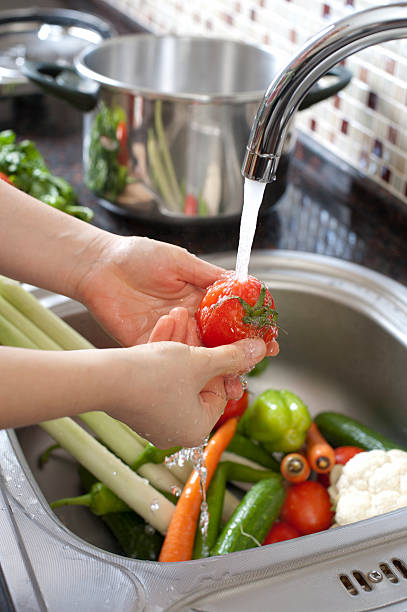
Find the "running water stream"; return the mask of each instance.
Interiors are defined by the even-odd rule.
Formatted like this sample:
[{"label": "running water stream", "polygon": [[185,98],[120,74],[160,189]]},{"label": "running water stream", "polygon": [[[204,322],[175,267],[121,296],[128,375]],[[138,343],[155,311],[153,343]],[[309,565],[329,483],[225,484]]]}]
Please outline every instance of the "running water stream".
[{"label": "running water stream", "polygon": [[[244,197],[240,228],[239,241],[236,263],[236,277],[239,282],[243,282],[247,280],[250,257],[257,224],[258,215],[265,189],[266,183],[259,182],[245,178],[244,187]],[[205,464],[204,449],[208,440],[206,440],[201,446],[189,448],[183,448],[178,452],[166,458],[165,463],[170,466],[175,465],[183,466],[186,461],[190,461],[197,472],[199,476],[202,499],[199,525],[201,530],[203,543],[203,551],[205,551],[209,518],[208,507],[206,500],[206,485],[207,469]]]},{"label": "running water stream", "polygon": [[248,270],[253,241],[256,229],[259,210],[261,205],[266,185],[266,183],[260,182],[245,178],[244,187],[244,193],[243,206],[241,218],[239,241],[236,263],[236,268],[235,272],[236,278],[239,282],[246,282],[248,275]]}]

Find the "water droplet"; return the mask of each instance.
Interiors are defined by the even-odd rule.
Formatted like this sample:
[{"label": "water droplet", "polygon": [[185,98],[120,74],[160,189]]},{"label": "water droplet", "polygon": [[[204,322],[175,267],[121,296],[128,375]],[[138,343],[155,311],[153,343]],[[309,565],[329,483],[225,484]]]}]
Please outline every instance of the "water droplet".
[{"label": "water droplet", "polygon": [[153,512],[155,512],[159,510],[160,506],[158,502],[159,501],[153,501],[150,505],[150,510]]}]

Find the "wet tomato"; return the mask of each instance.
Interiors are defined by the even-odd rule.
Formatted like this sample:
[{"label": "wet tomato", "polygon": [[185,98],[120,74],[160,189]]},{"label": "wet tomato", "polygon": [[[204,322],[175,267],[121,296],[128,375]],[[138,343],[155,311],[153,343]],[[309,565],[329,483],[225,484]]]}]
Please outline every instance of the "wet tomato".
[{"label": "wet tomato", "polygon": [[266,537],[263,543],[265,545],[288,540],[296,538],[302,535],[298,529],[292,525],[283,521],[278,521],[273,524]]},{"label": "wet tomato", "polygon": [[207,289],[196,314],[196,318],[202,341],[205,346],[212,347],[228,344],[249,337],[261,337],[268,344],[278,336],[277,322],[277,315],[273,298],[265,285],[253,276],[249,276],[246,282],[237,281],[234,272],[230,272]]},{"label": "wet tomato", "polygon": [[345,465],[353,456],[365,451],[363,449],[358,447],[352,446],[342,446],[334,449],[335,455],[335,464]]},{"label": "wet tomato", "polygon": [[327,529],[331,526],[334,514],[331,509],[331,504],[329,494],[321,483],[314,481],[306,481],[301,483],[292,485],[287,491],[286,497],[280,515],[281,520],[287,522],[297,528],[303,535],[318,532]]},{"label": "wet tomato", "polygon": [[220,427],[224,422],[233,417],[240,418],[248,407],[248,392],[245,390],[241,398],[237,400],[232,399],[227,402],[224,413],[222,415],[218,420],[214,428],[216,429]]}]

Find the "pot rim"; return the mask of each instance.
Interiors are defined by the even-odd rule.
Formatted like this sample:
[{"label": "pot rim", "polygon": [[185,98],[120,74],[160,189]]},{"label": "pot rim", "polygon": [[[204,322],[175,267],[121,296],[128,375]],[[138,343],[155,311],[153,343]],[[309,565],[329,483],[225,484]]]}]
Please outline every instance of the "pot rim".
[{"label": "pot rim", "polygon": [[[270,60],[276,60],[269,46],[258,44],[248,43],[234,38],[208,37],[197,35],[187,35],[165,34],[160,35],[150,34],[127,34],[114,37],[104,41],[96,47],[87,47],[81,51],[74,61],[75,68],[82,77],[92,80],[109,89],[139,95],[156,100],[196,102],[205,104],[214,103],[221,103],[236,104],[253,102],[259,103],[270,83],[266,83],[263,89],[228,94],[214,93],[206,94],[186,92],[180,93],[160,92],[153,89],[114,79],[93,70],[86,65],[86,60],[90,54],[97,53],[102,49],[112,47],[127,40],[140,40],[163,39],[195,42],[206,40],[216,43],[229,44],[249,48],[270,56]],[[279,72],[276,68],[275,75]]]}]

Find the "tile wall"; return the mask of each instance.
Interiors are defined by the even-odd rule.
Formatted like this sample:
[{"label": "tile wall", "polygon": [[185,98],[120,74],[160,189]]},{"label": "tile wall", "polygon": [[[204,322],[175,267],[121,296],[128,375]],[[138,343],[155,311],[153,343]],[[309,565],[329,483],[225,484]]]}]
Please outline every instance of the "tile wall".
[{"label": "tile wall", "polygon": [[[407,38],[371,47],[348,58],[345,63],[354,75],[352,83],[337,96],[299,113],[296,125],[341,158],[376,181],[407,204]],[[332,22],[353,12],[388,3],[380,0],[238,0],[130,0],[107,0],[148,29],[157,34],[168,33],[229,37],[239,38],[244,41],[269,45],[281,64],[285,64],[308,38]]]}]

